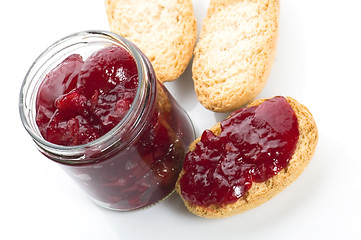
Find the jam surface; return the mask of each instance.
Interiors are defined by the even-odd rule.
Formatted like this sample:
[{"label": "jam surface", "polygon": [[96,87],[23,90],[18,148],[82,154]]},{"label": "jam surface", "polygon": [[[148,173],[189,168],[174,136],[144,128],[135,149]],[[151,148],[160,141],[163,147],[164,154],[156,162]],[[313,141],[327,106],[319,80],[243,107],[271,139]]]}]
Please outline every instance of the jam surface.
[{"label": "jam surface", "polygon": [[263,182],[276,174],[287,166],[295,150],[299,136],[297,116],[284,97],[275,97],[264,102],[258,106],[241,109],[231,114],[230,118],[221,122],[221,133],[216,136],[211,131],[207,130],[203,133],[200,140],[193,151],[187,153],[184,163],[185,173],[180,180],[181,188],[181,193],[184,199],[194,204],[202,206],[230,204],[236,201],[246,193],[251,187],[253,182]]},{"label": "jam surface", "polygon": [[[106,157],[99,155],[100,160],[78,165],[74,163],[68,165],[63,162],[62,166],[77,183],[96,201],[109,208],[119,210],[130,210],[151,205],[161,200],[172,192],[180,171],[187,147],[194,140],[193,127],[187,116],[161,84],[157,83],[157,89],[155,99],[155,104],[149,104],[149,115],[144,126],[137,137],[124,149],[114,151]],[[36,121],[41,133],[46,140],[56,144],[67,146],[73,146],[87,143],[100,137],[116,126],[129,110],[137,92],[138,82],[138,72],[136,64],[131,55],[121,47],[111,46],[97,51],[85,60],[78,54],[72,54],[64,60],[47,74],[39,88],[36,103],[37,114]]]},{"label": "jam surface", "polygon": [[46,140],[53,143],[66,146],[71,146],[84,144],[94,140],[103,135],[118,124],[130,108],[136,93],[138,82],[138,74],[135,61],[129,53],[121,47],[111,46],[96,52],[84,62],[80,55],[74,54],[68,57],[48,74],[40,87],[37,99],[37,114],[36,121],[41,133]]}]

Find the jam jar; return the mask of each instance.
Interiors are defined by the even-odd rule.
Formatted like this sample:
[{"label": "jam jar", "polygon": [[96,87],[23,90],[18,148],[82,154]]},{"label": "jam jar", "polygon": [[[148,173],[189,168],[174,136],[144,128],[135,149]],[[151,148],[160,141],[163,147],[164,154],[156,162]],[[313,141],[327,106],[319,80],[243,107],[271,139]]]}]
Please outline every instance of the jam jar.
[{"label": "jam jar", "polygon": [[112,210],[127,211],[150,206],[164,199],[174,191],[174,186],[182,167],[184,157],[189,145],[194,139],[194,130],[190,118],[161,83],[157,81],[154,71],[148,59],[135,45],[123,37],[107,31],[85,31],[73,34],[58,41],[45,50],[36,60],[30,68],[21,87],[19,108],[23,125],[35,143],[40,152],[48,158],[58,163],[68,174],[89,196],[92,200],[101,206]]}]

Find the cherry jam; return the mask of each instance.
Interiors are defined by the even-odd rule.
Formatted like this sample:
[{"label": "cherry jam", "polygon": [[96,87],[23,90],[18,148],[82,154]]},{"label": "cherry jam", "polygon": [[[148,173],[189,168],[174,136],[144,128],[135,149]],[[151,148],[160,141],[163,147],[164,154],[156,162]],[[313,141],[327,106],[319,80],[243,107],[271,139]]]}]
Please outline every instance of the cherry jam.
[{"label": "cherry jam", "polygon": [[36,102],[37,112],[36,121],[40,131],[46,140],[53,143],[66,146],[71,146],[85,144],[102,136],[117,125],[126,114],[130,108],[136,94],[138,83],[138,73],[136,63],[130,54],[124,49],[118,46],[110,46],[98,51],[93,54],[84,62],[81,56],[77,54],[72,54],[64,60],[46,76],[39,90]]},{"label": "cherry jam", "polygon": [[200,140],[193,151],[187,153],[184,163],[184,169],[185,173],[180,180],[181,192],[183,198],[193,204],[203,206],[214,204],[221,205],[233,203],[243,196],[251,187],[253,182],[263,182],[275,175],[287,166],[295,150],[299,136],[298,123],[295,113],[284,97],[275,97],[264,102],[258,106],[243,108],[231,114],[229,118],[221,122],[221,132],[216,137],[211,131],[207,130],[203,133]]},{"label": "cherry jam", "polygon": [[21,92],[20,112],[24,125],[43,154],[58,163],[88,194],[95,202],[106,208],[123,211],[137,209],[157,203],[173,192],[175,183],[181,170],[186,150],[195,137],[191,120],[162,84],[157,81],[149,61],[133,44],[117,35],[106,32],[82,32],[63,39],[52,46],[37,60],[26,77]]}]

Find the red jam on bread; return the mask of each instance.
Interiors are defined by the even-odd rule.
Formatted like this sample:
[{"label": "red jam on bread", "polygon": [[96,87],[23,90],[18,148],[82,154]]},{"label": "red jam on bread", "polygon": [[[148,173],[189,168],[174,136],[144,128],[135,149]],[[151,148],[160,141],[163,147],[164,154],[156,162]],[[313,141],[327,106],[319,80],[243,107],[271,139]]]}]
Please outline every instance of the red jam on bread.
[{"label": "red jam on bread", "polygon": [[221,132],[216,136],[212,131],[207,130],[203,133],[199,142],[195,145],[195,149],[187,153],[183,167],[184,173],[180,180],[182,198],[191,204],[201,206],[233,204],[251,188],[253,182],[263,182],[275,175],[287,166],[295,151],[299,136],[298,121],[294,111],[284,97],[275,97],[264,102],[258,106],[242,108],[231,114],[229,118],[221,122]]}]

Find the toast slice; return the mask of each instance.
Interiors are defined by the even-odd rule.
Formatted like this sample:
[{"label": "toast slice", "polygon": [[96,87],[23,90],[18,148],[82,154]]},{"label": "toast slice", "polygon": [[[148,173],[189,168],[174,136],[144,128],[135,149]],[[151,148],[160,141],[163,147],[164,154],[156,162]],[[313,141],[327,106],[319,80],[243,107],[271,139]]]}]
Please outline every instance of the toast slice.
[{"label": "toast slice", "polygon": [[192,68],[194,85],[198,99],[203,106],[210,110],[217,112],[229,112],[239,108],[258,96],[264,87],[269,76],[275,56],[278,33],[279,9],[279,0],[211,0],[207,14],[203,22],[199,40],[195,48]]},{"label": "toast slice", "polygon": [[[212,204],[208,206],[201,206],[195,205],[189,202],[182,197],[182,191],[180,183],[180,180],[185,173],[184,167],[181,173],[176,184],[176,190],[182,198],[186,206],[190,212],[201,217],[210,218],[221,218],[237,214],[256,207],[267,201],[282,191],[300,176],[310,161],[315,151],[318,140],[318,132],[317,127],[312,115],[306,107],[290,97],[286,97],[286,100],[294,111],[296,115],[298,123],[299,137],[296,145],[296,149],[286,168],[283,169],[275,175],[263,182],[258,183],[254,182],[249,190],[234,203],[222,205]],[[221,131],[220,122],[210,129],[217,136]],[[250,103],[247,107],[258,106],[267,99],[259,99]],[[193,151],[200,140],[198,137],[190,146],[189,151]]]},{"label": "toast slice", "polygon": [[106,10],[111,31],[116,33],[128,39],[137,45],[152,63],[158,79],[162,82],[175,80],[183,73],[192,57],[197,37],[197,29],[196,20],[191,0],[105,0]]}]

